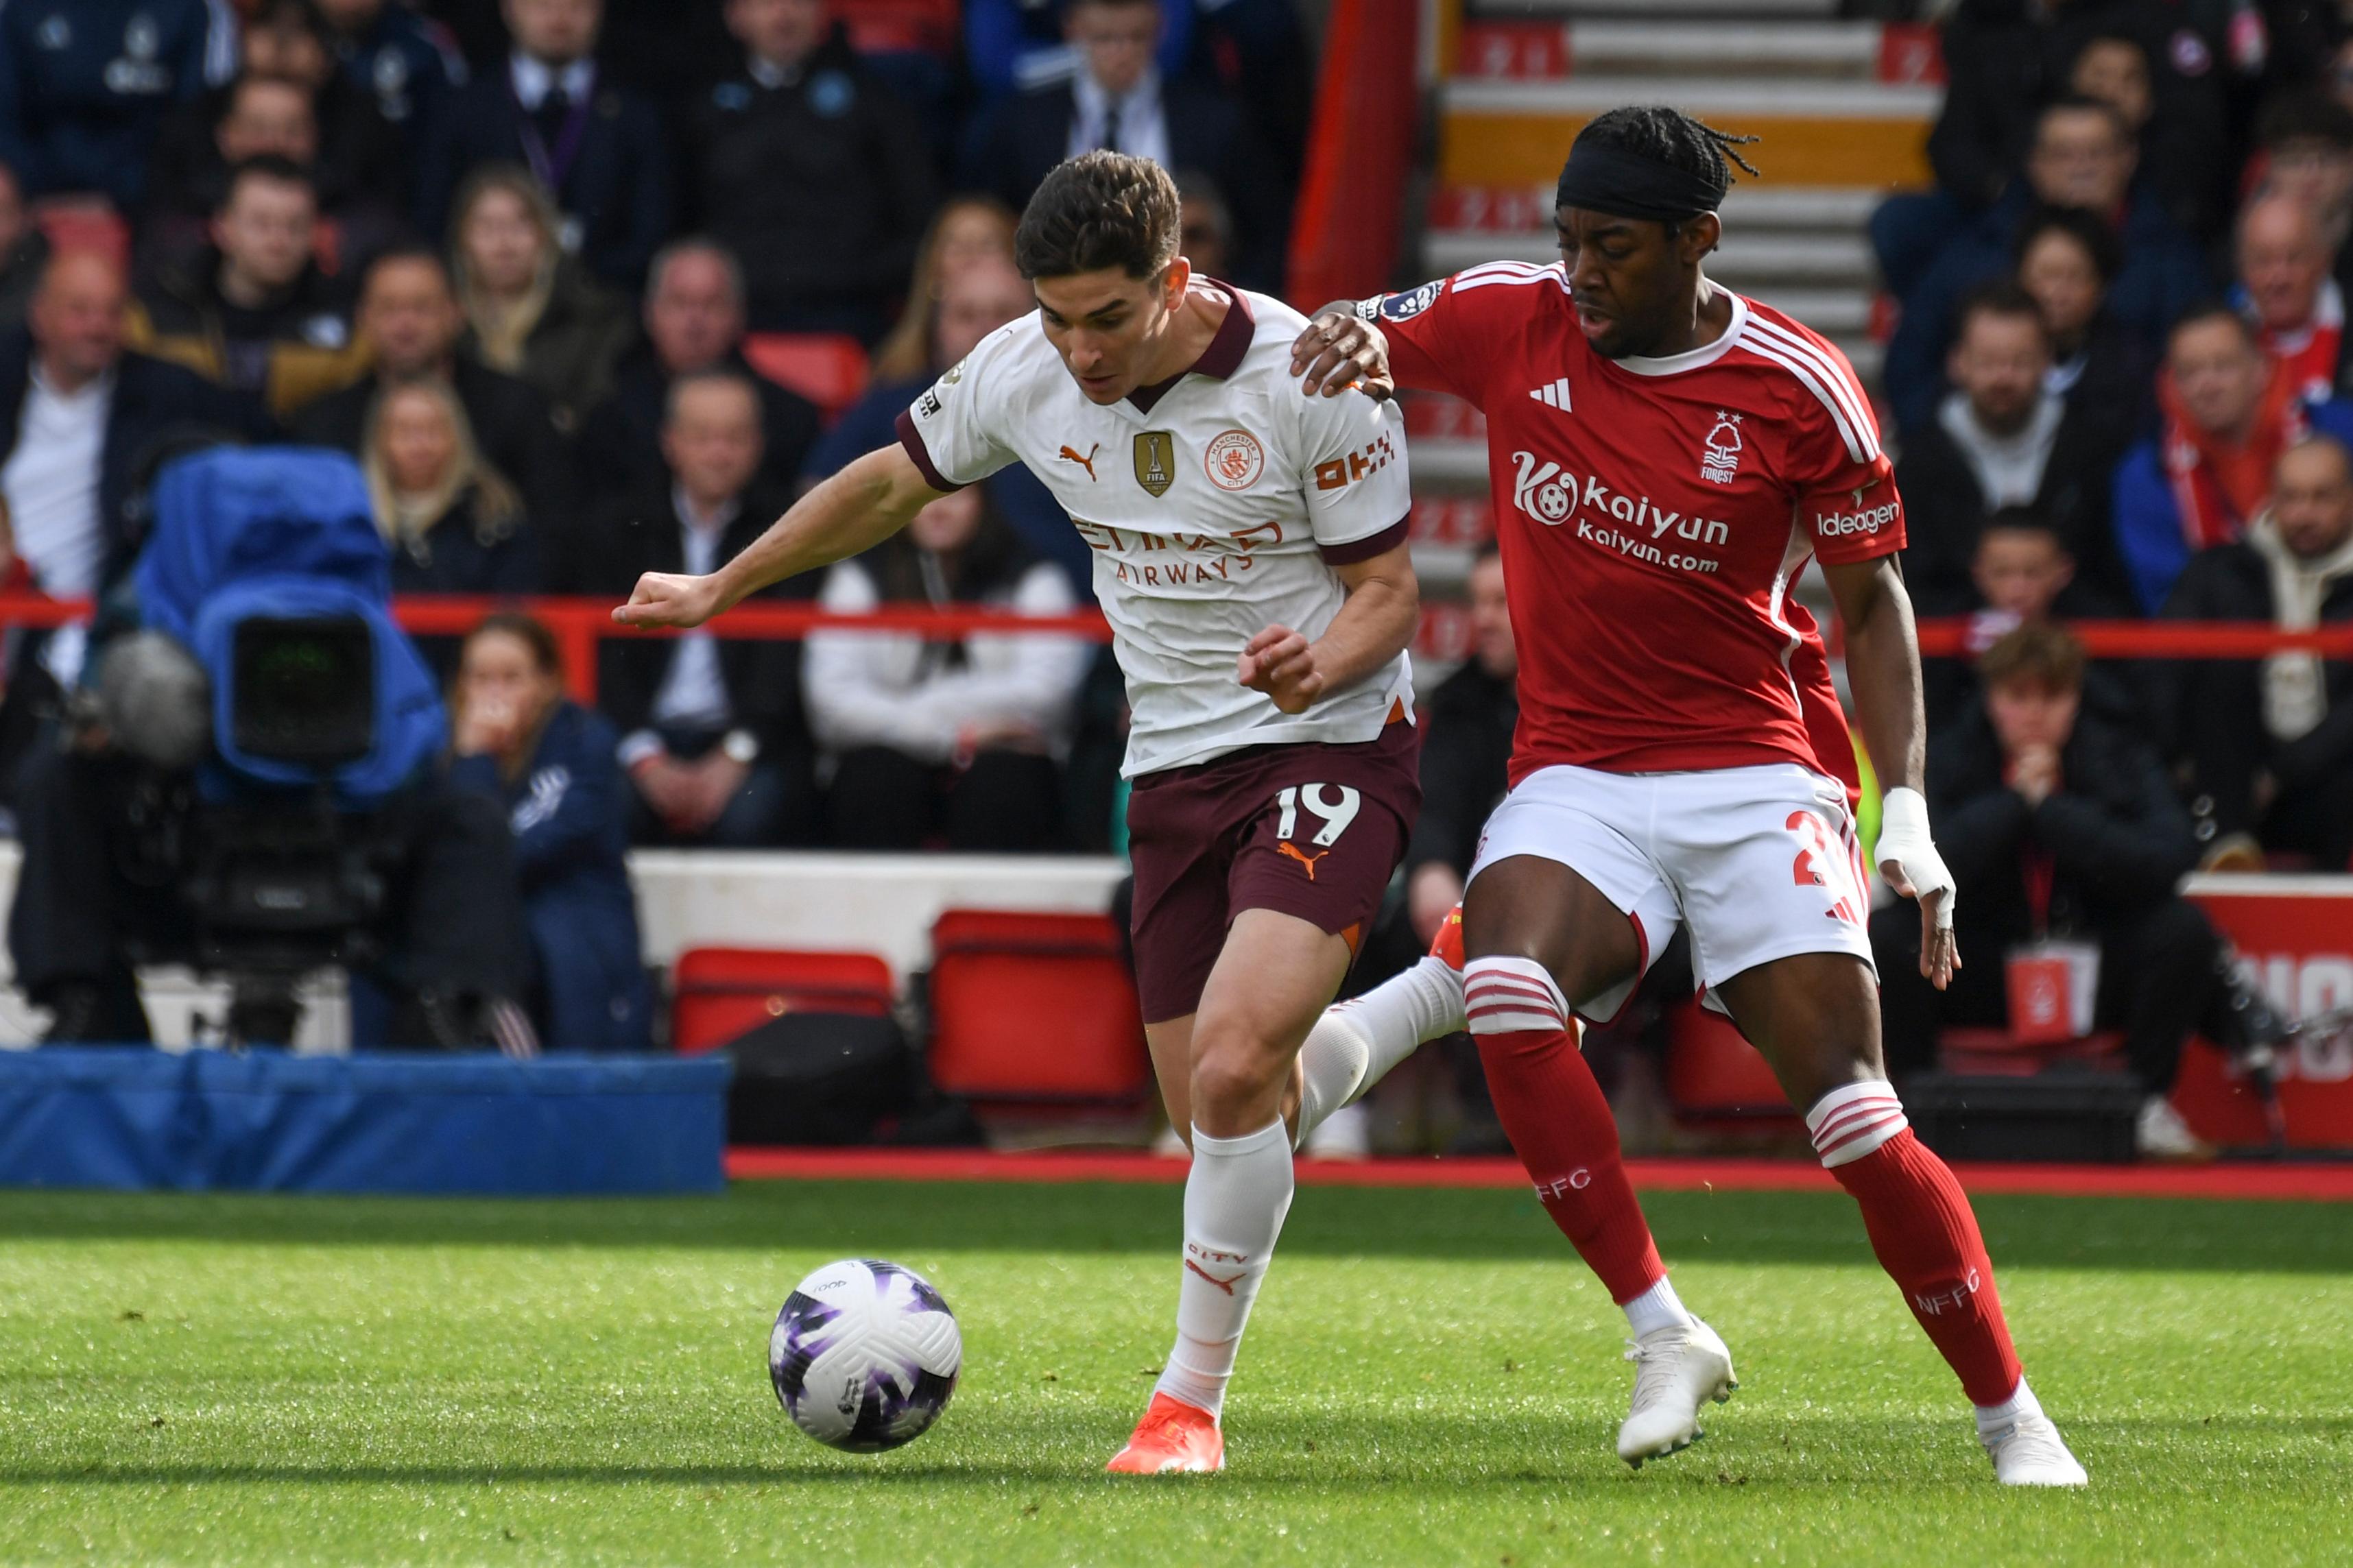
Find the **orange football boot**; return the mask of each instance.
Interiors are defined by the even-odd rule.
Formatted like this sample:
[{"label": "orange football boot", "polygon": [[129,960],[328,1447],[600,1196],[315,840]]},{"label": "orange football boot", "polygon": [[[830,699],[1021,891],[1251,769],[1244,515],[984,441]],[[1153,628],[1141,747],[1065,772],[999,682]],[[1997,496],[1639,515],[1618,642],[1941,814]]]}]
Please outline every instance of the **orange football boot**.
[{"label": "orange football boot", "polygon": [[1439,957],[1459,973],[1465,968],[1464,942],[1462,931],[1462,906],[1458,902],[1441,921],[1430,950],[1430,956]]},{"label": "orange football boot", "polygon": [[1217,1416],[1157,1391],[1125,1447],[1107,1463],[1106,1470],[1115,1474],[1215,1473],[1223,1469],[1223,1441]]}]

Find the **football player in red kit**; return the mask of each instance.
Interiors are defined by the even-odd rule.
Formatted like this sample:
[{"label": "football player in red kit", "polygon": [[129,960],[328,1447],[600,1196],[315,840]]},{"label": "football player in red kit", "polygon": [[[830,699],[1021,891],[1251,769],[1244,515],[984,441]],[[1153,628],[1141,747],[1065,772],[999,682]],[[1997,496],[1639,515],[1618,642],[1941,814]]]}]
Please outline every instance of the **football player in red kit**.
[{"label": "football player in red kit", "polygon": [[[1841,620],[1856,717],[1887,795],[1874,863],[1923,912],[1922,970],[1941,986],[1959,962],[1951,936],[1953,884],[1927,829],[1918,646],[1898,566],[1905,520],[1870,405],[1840,350],[1787,317],[1708,281],[1702,264],[1722,237],[1717,210],[1739,157],[1736,140],[1669,108],[1606,112],[1577,135],[1557,189],[1558,264],[1492,263],[1403,293],[1320,311],[1293,349],[1309,395],[1398,385],[1454,393],[1486,414],[1495,513],[1519,654],[1520,716],[1508,796],[1490,819],[1464,900],[1465,1008],[1506,1130],[1562,1226],[1614,1293],[1656,1265],[1622,1170],[1607,1100],[1575,1056],[1572,1012],[1601,1016],[1683,925],[1698,981],[1768,1059],[1835,1179],[1858,1201],[1873,1250],[1976,1407],[1978,1434],[2005,1484],[2083,1485],[2085,1477],[2023,1379],[1974,1214],[1949,1169],[1912,1134],[1883,1065],[1863,865],[1847,793],[1796,674],[1820,657],[1820,635],[1790,590],[1810,560],[1819,560]],[[1713,1366],[1714,1335],[1688,1335],[1679,1353]]]}]

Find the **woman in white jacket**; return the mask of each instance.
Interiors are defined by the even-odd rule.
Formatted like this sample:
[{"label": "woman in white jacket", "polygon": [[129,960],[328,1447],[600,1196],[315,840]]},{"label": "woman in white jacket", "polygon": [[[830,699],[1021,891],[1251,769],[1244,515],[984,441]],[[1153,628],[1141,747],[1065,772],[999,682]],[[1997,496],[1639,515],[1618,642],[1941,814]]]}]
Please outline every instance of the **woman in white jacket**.
[{"label": "woman in white jacket", "polygon": [[[1067,750],[1073,705],[1092,654],[1086,639],[1052,633],[987,633],[944,643],[899,632],[828,631],[808,637],[803,668],[807,715],[833,768],[830,798],[831,843],[838,847],[1031,851],[1056,848],[1061,838],[1059,762]],[[1073,611],[1076,600],[1061,569],[1035,556],[989,508],[982,487],[971,487],[931,503],[900,535],[830,570],[820,601],[826,609],[855,616],[893,605],[997,606],[1018,616],[1061,616]]]}]

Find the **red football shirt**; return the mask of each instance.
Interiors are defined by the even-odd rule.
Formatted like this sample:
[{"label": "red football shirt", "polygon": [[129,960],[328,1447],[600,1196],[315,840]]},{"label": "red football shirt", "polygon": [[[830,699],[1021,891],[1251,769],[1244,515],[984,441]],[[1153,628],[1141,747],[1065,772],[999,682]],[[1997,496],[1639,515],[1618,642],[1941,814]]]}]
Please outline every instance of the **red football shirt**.
[{"label": "red football shirt", "polygon": [[1591,350],[1578,328],[1563,268],[1500,261],[1364,305],[1388,335],[1398,384],[1451,393],[1481,406],[1487,419],[1493,504],[1519,658],[1520,716],[1511,780],[1563,763],[1623,773],[1714,769],[1789,761],[1851,781],[1854,763],[1814,620],[1789,593],[1810,556],[1842,563],[1894,553],[1905,542],[1903,512],[1870,405],[1842,353],[1784,315],[1735,294],[1730,324],[1717,341],[1673,358],[1609,360]]}]

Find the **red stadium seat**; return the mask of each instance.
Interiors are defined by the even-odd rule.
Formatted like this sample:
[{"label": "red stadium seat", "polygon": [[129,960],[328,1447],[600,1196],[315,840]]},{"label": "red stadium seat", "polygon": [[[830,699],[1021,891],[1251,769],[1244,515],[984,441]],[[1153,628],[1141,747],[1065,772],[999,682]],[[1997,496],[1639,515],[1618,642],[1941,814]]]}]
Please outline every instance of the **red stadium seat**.
[{"label": "red stadium seat", "polygon": [[1107,916],[951,910],[934,927],[931,998],[934,1032],[928,1058],[931,1077],[946,1092],[997,1102],[1134,1102],[1146,1093],[1151,1078],[1136,991],[1121,952],[1116,927]]},{"label": "red stadium seat", "polygon": [[44,201],[36,206],[32,216],[56,253],[88,251],[107,256],[119,266],[128,268],[131,252],[131,235],[128,224],[101,197],[64,197]]},{"label": "red stadium seat", "polygon": [[908,51],[948,57],[955,50],[959,35],[959,7],[956,0],[841,0],[833,9],[849,31],[853,47],[862,55]]},{"label": "red stadium seat", "polygon": [[1752,1121],[1791,1117],[1792,1113],[1778,1081],[1765,1059],[1725,1016],[1705,1008],[1695,998],[1677,1002],[1668,1008],[1669,1046],[1665,1085],[1668,1100],[1679,1119],[1700,1121]]},{"label": "red stadium seat", "polygon": [[749,334],[742,345],[746,361],[762,375],[807,398],[823,411],[828,420],[841,413],[864,392],[869,373],[867,352],[854,338],[842,334],[771,332]]},{"label": "red stadium seat", "polygon": [[789,1011],[825,1012],[888,1017],[895,988],[891,968],[883,959],[869,953],[701,947],[681,954],[673,969],[672,1044],[677,1052],[692,1054],[713,1049]]}]

